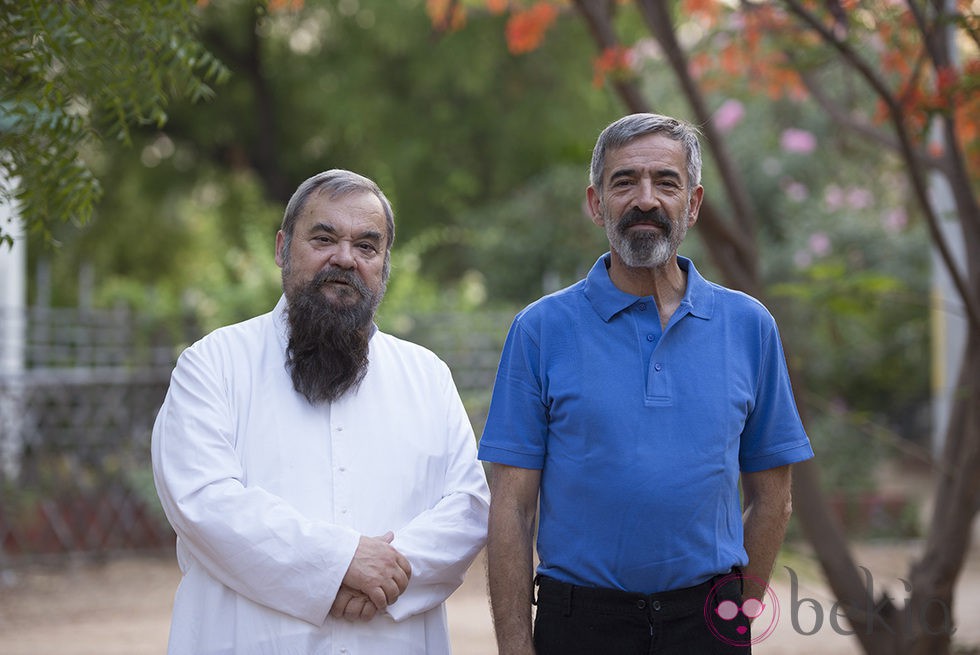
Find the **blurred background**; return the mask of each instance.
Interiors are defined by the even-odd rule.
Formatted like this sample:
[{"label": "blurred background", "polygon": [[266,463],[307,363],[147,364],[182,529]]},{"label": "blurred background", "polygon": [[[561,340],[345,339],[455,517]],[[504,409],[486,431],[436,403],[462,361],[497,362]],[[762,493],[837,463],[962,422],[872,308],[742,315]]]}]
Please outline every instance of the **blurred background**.
[{"label": "blurred background", "polygon": [[[816,461],[797,474],[796,508],[786,547],[811,561],[841,600],[865,592],[853,553],[859,545],[877,541],[909,544],[908,573],[920,602],[951,591],[973,548],[973,522],[980,500],[977,311],[980,295],[978,3],[622,1],[604,0],[234,0],[4,3],[0,25],[0,176],[0,490],[0,568],[13,572],[25,562],[170,548],[174,537],[159,509],[148,466],[149,433],[179,351],[214,328],[269,311],[281,293],[273,246],[285,203],[300,181],[327,168],[348,168],[377,180],[394,205],[397,229],[391,280],[378,320],[382,329],[426,345],[449,363],[479,437],[501,346],[512,316],[526,303],[580,279],[608,245],[583,211],[591,150],[602,127],[631,111],[654,111],[689,119],[704,131],[706,210],[681,249],[708,278],[759,296],[778,319]],[[917,652],[870,634],[854,638],[866,652]],[[952,640],[932,635],[907,642],[947,653]]]}]

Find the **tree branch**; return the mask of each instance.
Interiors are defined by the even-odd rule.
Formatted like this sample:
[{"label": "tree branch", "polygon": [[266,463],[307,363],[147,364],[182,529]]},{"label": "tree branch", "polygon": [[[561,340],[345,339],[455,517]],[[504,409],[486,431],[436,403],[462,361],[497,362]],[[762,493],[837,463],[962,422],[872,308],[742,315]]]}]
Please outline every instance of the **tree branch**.
[{"label": "tree branch", "polygon": [[[574,5],[586,24],[600,52],[613,48],[618,47],[620,43],[612,24],[612,17],[615,7],[609,0],[573,0]],[[631,113],[650,112],[649,105],[637,86],[632,80],[614,79],[612,83],[617,94]]]},{"label": "tree branch", "polygon": [[741,183],[725,143],[716,130],[702,92],[691,74],[686,55],[677,41],[667,4],[659,0],[638,0],[638,5],[649,29],[659,43],[675,75],[711,150],[728,198],[731,202],[735,226],[728,227],[729,220],[723,221],[728,233],[727,237],[735,250],[733,254],[739,270],[732,273],[742,278],[742,283],[751,285],[741,288],[753,295],[762,295],[758,272],[758,253],[755,235],[756,231],[755,210],[745,185]]},{"label": "tree branch", "polygon": [[[754,237],[733,227],[730,221],[724,218],[713,202],[706,200],[702,203],[698,224],[705,237],[704,242],[714,263],[718,266],[727,284],[756,297],[761,297],[761,285],[758,277]],[[619,41],[612,24],[614,5],[608,0],[573,0],[575,7],[585,22],[596,44],[600,51],[620,46]],[[637,113],[652,111],[633,79],[618,79],[613,82],[614,90],[630,112]]]},{"label": "tree branch", "polygon": [[[931,237],[965,306],[971,329],[980,330],[980,303],[972,296],[962,273],[957,265],[940,226],[940,220],[930,199],[928,185],[910,136],[904,124],[904,111],[882,77],[847,42],[840,39],[797,0],[782,0],[789,10],[808,26],[827,44],[834,48],[843,59],[859,74],[886,105],[889,117],[898,138],[899,151],[906,162],[909,177],[916,198],[924,214]],[[977,221],[963,216],[961,210],[961,219]]]},{"label": "tree branch", "polygon": [[[877,128],[871,123],[861,119],[853,113],[847,111],[828,94],[813,74],[798,67],[801,78],[807,90],[816,103],[829,115],[834,122],[842,126],[848,131],[863,137],[867,140],[897,152],[900,152],[900,144],[897,138],[885,131]],[[948,174],[948,169],[945,162],[940,158],[931,157],[920,149],[915,152],[924,167],[936,169]],[[795,55],[787,50],[784,54],[792,61]]]}]

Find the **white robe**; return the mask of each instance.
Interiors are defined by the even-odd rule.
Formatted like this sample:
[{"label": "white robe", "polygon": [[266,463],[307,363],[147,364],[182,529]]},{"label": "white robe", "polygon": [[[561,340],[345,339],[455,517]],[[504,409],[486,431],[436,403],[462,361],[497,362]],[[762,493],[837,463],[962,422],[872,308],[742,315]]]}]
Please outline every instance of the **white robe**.
[{"label": "white robe", "polygon": [[[183,574],[174,603],[169,649],[173,655],[268,654],[441,655],[451,653],[444,601],[461,583],[467,569],[485,543],[489,495],[482,465],[477,461],[474,435],[447,366],[428,350],[376,330],[370,340],[369,369],[359,388],[333,403],[314,406],[294,390],[284,365],[287,330],[282,297],[273,312],[214,332],[186,350],[179,359],[153,430],[152,455],[155,483],[165,511],[176,532],[178,561]],[[389,530],[396,534],[392,545],[409,559],[413,573],[407,590],[384,612],[367,623],[333,619],[327,615],[361,536],[380,536]]]}]

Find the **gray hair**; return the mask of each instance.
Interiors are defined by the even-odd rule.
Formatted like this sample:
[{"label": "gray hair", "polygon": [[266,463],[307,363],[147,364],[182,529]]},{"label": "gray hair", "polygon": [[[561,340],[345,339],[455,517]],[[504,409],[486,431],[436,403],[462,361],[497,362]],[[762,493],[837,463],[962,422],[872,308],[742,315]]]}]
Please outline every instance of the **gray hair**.
[{"label": "gray hair", "polygon": [[288,202],[280,228],[283,234],[283,257],[288,261],[289,251],[297,218],[310,196],[322,190],[329,194],[329,199],[335,199],[361,192],[370,192],[381,202],[386,220],[387,240],[385,258],[385,279],[390,262],[390,253],[395,237],[395,231],[393,211],[390,202],[377,184],[368,178],[353,172],[341,169],[332,169],[317,174],[304,181],[297,189]]},{"label": "gray hair", "polygon": [[701,183],[701,172],[702,162],[698,129],[689,123],[671,117],[649,113],[636,113],[621,118],[607,126],[601,133],[593,151],[590,172],[590,184],[601,194],[606,155],[608,151],[622,147],[637,138],[649,134],[662,134],[684,145],[687,157],[687,174],[689,185],[688,194]]}]

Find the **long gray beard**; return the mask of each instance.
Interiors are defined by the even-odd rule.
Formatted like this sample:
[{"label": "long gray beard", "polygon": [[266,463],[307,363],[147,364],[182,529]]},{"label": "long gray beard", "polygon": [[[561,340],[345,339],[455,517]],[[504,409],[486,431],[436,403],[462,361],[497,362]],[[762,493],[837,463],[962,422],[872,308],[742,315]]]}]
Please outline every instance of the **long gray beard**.
[{"label": "long gray beard", "polygon": [[[359,385],[367,372],[371,320],[381,299],[372,295],[355,274],[334,269],[322,272],[288,299],[287,317],[290,328],[286,364],[296,391],[304,395],[311,404],[334,401]],[[356,288],[361,297],[355,304],[335,306],[324,297],[320,289],[326,280],[343,279]]]}]

